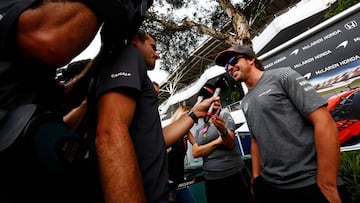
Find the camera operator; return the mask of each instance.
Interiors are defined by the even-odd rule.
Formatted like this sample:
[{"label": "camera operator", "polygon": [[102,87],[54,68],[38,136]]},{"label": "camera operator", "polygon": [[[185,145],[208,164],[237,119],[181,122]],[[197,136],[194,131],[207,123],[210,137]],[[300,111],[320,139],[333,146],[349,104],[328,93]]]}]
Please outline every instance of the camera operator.
[{"label": "camera operator", "polygon": [[103,45],[101,56],[116,54],[136,32],[143,19],[145,12],[153,2],[144,0],[86,0],[82,1],[52,0],[1,0],[0,5],[0,164],[0,202],[13,203],[26,201],[40,203],[47,202],[102,202],[102,194],[96,193],[101,186],[96,180],[89,180],[95,172],[88,168],[78,167],[76,152],[83,147],[78,140],[77,136],[67,130],[62,120],[67,104],[66,99],[72,99],[65,95],[68,91],[55,80],[56,69],[68,63],[89,45],[102,25],[101,37]]}]

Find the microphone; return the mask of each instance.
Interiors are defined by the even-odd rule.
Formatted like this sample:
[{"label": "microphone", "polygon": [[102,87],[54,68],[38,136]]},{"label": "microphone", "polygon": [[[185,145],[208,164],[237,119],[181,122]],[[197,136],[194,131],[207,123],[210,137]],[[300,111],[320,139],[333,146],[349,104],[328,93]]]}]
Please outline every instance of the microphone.
[{"label": "microphone", "polygon": [[200,89],[199,94],[197,98],[197,102],[194,105],[194,106],[202,102],[204,99],[209,98],[214,94],[215,86],[214,86],[211,84],[208,83],[206,84]]},{"label": "microphone", "polygon": [[[221,89],[226,89],[228,87],[228,83],[226,77],[221,77],[215,82],[215,86],[216,88],[214,93],[213,96],[219,96],[219,95],[221,91]],[[208,122],[210,118],[213,114],[214,103],[212,103],[209,108],[206,117],[205,115],[204,122],[206,123]]]}]

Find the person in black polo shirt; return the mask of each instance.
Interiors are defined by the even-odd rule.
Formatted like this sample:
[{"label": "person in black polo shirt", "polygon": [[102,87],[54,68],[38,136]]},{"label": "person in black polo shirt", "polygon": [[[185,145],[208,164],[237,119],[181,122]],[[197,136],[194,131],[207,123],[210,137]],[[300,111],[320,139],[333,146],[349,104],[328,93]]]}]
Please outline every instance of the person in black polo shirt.
[{"label": "person in black polo shirt", "polygon": [[[66,102],[65,92],[55,79],[56,69],[67,64],[90,44],[101,27],[102,55],[118,55],[119,50],[130,41],[141,23],[147,8],[152,4],[152,0],[111,0],[107,1],[91,0],[82,1],[52,0],[0,0],[0,164],[0,202],[4,203],[29,202],[45,203],[52,202],[102,202],[102,197],[96,192],[101,191],[100,186],[108,184],[107,180],[97,184],[95,188],[91,188],[90,179],[96,179],[92,172],[84,161],[86,154],[82,149],[85,145],[79,141],[79,138],[68,130],[62,120]],[[107,197],[109,201],[121,202],[116,195],[121,192],[110,192],[111,198]]]},{"label": "person in black polo shirt", "polygon": [[[217,109],[219,105],[219,97],[212,97],[193,107],[189,113],[184,115],[176,121],[162,128],[158,108],[158,99],[152,82],[146,72],[155,68],[155,62],[159,57],[154,39],[140,29],[132,41],[132,45],[126,46],[116,58],[114,65],[104,66],[97,70],[88,97],[88,110],[90,121],[89,137],[96,137],[95,147],[99,164],[99,169],[102,180],[108,182],[107,186],[103,188],[105,200],[110,199],[111,194],[115,192],[122,196],[122,202],[168,202],[169,195],[167,177],[168,172],[166,147],[172,145],[184,135],[200,117],[204,117],[211,103],[215,102]],[[100,60],[108,61],[106,57]]]}]

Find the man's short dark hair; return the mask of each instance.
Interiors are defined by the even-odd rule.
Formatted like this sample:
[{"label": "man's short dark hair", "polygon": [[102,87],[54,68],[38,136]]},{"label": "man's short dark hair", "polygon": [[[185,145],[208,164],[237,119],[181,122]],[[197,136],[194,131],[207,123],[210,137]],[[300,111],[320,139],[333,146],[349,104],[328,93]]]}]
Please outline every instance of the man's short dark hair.
[{"label": "man's short dark hair", "polygon": [[142,42],[144,42],[148,37],[147,33],[144,31],[140,29],[139,29],[135,37],[136,37]]}]

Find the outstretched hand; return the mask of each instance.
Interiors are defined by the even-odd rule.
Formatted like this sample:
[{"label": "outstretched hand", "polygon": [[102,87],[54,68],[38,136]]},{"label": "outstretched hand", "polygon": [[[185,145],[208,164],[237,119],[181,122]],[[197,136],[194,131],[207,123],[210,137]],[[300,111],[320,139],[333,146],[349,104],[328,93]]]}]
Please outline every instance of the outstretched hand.
[{"label": "outstretched hand", "polygon": [[211,104],[214,102],[214,106],[213,111],[217,111],[220,107],[220,97],[216,96],[215,98],[213,95],[213,97],[203,100],[202,102],[194,106],[191,110],[195,113],[197,117],[201,118],[206,116],[208,110]]}]

